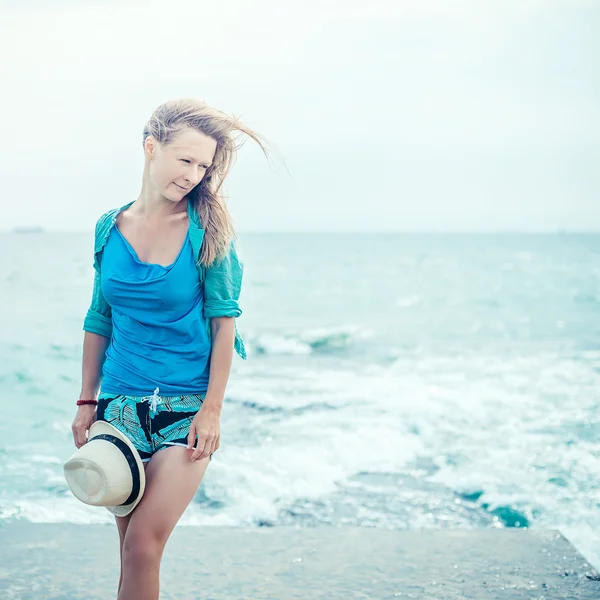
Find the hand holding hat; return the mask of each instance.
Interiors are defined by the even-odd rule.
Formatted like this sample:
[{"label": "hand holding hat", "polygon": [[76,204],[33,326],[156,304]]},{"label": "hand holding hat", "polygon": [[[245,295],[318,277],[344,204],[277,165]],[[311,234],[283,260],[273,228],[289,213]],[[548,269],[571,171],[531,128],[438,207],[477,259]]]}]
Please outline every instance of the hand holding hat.
[{"label": "hand holding hat", "polygon": [[107,421],[94,421],[89,430],[89,439],[64,463],[64,474],[70,489],[75,496],[84,503],[95,506],[103,506],[117,516],[126,516],[136,507],[143,495],[145,488],[145,470],[139,454],[127,436],[126,436]]}]

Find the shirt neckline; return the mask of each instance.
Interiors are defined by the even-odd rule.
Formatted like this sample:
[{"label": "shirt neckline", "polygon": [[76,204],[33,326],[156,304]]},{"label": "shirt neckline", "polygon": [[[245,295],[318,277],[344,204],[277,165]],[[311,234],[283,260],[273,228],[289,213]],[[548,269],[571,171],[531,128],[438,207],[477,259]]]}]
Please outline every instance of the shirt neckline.
[{"label": "shirt neckline", "polygon": [[138,256],[136,251],[126,238],[122,233],[119,228],[115,221],[114,228],[120,237],[124,242],[128,248],[134,259],[140,264],[146,266],[156,267],[167,270],[173,267],[179,259],[185,248],[189,239],[189,226],[188,228],[182,245],[176,257],[173,262],[168,265],[163,265],[158,263],[154,263],[143,261]]}]

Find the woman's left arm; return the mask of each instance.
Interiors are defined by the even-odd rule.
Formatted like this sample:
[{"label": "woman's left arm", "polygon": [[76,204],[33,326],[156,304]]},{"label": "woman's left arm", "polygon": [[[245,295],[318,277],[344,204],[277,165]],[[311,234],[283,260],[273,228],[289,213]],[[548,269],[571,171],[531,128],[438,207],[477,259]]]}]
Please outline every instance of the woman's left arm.
[{"label": "woman's left arm", "polygon": [[211,328],[212,346],[210,362],[210,374],[207,394],[203,406],[220,415],[224,399],[227,382],[230,374],[233,356],[233,347],[235,335],[234,321],[234,317],[217,317],[211,319]]},{"label": "woman's left arm", "polygon": [[[188,436],[188,449],[193,447],[194,451],[191,456],[192,461],[208,457],[220,447],[220,418],[226,387],[230,372],[233,354],[233,344],[235,333],[233,317],[217,317],[211,319],[212,346],[210,362],[210,373],[207,393],[200,409],[196,414],[191,424]],[[196,435],[199,440],[196,444]]]},{"label": "woman's left arm", "polygon": [[242,312],[239,303],[243,273],[243,263],[238,255],[235,242],[232,242],[229,252],[225,257],[206,270],[204,281],[204,302],[203,313],[210,325],[211,351],[208,389],[204,400],[190,427],[188,438],[188,447],[195,447],[191,459],[206,458],[220,446],[220,418],[226,387],[230,374],[234,349],[245,358],[245,350],[234,321]]}]

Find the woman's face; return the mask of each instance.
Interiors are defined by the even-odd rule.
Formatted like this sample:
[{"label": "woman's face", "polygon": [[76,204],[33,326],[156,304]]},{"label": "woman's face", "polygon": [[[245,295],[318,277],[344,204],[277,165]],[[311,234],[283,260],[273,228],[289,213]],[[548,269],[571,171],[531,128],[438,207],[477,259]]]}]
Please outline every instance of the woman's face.
[{"label": "woman's face", "polygon": [[190,192],[203,178],[207,169],[212,163],[217,144],[214,139],[192,128],[187,128],[180,133],[166,146],[160,144],[152,137],[147,137],[145,146],[147,159],[151,152],[149,169],[151,181],[162,196],[174,202],[178,202]]}]

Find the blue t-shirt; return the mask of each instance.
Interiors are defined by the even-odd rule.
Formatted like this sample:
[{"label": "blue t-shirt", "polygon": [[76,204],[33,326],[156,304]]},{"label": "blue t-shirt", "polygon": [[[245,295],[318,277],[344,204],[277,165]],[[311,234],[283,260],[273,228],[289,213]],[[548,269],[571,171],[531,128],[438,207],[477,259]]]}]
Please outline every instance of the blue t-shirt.
[{"label": "blue t-shirt", "polygon": [[151,395],[157,386],[160,394],[166,396],[206,392],[208,387],[211,345],[203,312],[203,295],[199,281],[191,242],[188,233],[176,260],[169,267],[140,261],[135,251],[115,224],[111,231],[104,250],[101,278],[102,292],[112,310],[113,331],[103,367],[102,392],[130,395]]}]

